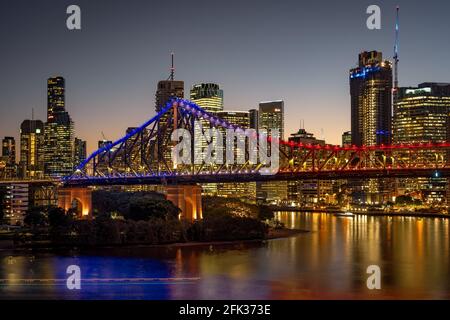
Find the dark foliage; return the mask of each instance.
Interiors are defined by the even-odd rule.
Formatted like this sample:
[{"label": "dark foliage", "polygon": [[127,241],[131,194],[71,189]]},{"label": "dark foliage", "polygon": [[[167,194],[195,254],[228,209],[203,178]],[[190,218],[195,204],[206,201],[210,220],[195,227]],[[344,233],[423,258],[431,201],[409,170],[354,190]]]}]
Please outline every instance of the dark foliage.
[{"label": "dark foliage", "polygon": [[267,235],[268,231],[267,225],[255,219],[243,217],[237,217],[222,215],[217,216],[209,216],[203,220],[194,222],[188,233],[189,238],[195,241],[224,241],[237,240],[260,239],[265,239]]},{"label": "dark foliage", "polygon": [[248,203],[236,198],[210,197],[205,197],[202,199],[203,205],[203,209],[204,217],[213,216],[220,216],[218,215],[227,216],[244,217],[262,220],[262,221],[274,219],[273,211],[267,206],[259,206],[254,204]]},{"label": "dark foliage", "polygon": [[6,193],[4,189],[0,186],[0,224],[3,220],[4,214],[4,200]]},{"label": "dark foliage", "polygon": [[49,208],[47,207],[35,207],[28,209],[25,215],[24,220],[24,224],[27,226],[34,228],[43,227],[47,225],[48,223],[48,219],[46,213]]},{"label": "dark foliage", "polygon": [[117,215],[122,216],[127,219],[138,221],[142,220],[147,221],[152,218],[158,218],[166,220],[176,219],[181,211],[169,201],[165,200],[164,195],[154,192],[137,192],[133,193],[129,192],[121,192],[95,191],[93,194],[93,204],[94,212],[98,215],[106,214],[111,215]]}]

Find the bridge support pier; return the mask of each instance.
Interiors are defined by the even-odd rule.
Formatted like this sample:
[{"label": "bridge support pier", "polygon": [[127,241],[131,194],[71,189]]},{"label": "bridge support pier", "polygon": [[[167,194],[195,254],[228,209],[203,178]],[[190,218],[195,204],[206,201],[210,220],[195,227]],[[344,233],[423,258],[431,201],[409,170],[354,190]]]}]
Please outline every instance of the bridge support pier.
[{"label": "bridge support pier", "polygon": [[62,188],[58,190],[58,206],[64,209],[64,210],[75,209],[78,214],[78,218],[83,219],[87,219],[92,217],[92,193],[91,189],[87,188],[77,187],[72,188]]},{"label": "bridge support pier", "polygon": [[180,219],[184,219],[190,221],[202,219],[202,210],[201,191],[201,187],[198,185],[167,185],[166,188],[166,198],[170,201],[175,205],[181,209]]}]

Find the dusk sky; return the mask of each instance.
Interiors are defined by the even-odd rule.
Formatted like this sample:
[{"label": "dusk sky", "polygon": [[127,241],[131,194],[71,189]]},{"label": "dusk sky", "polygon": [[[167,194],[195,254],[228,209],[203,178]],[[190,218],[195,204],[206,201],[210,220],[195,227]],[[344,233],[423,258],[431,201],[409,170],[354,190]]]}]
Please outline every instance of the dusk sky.
[{"label": "dusk sky", "polygon": [[[259,101],[281,99],[285,101],[286,134],[297,131],[303,119],[306,129],[334,144],[340,144],[342,132],[350,129],[350,102],[348,72],[357,62],[358,52],[365,50],[381,50],[387,59],[392,59],[394,38],[395,8],[398,3],[401,9],[400,52],[400,86],[415,86],[422,82],[450,82],[450,0],[424,0],[370,1],[361,0],[327,1],[239,0],[215,1],[191,0],[187,1],[99,0],[0,0],[0,137],[12,135],[18,139],[20,123],[31,116],[31,109],[35,109],[35,118],[45,121],[46,99],[46,78],[61,74],[66,80],[66,108],[74,120],[76,136],[88,140],[88,151],[93,151],[103,132],[108,139],[115,140],[121,136],[127,127],[140,125],[154,114],[154,98],[157,82],[168,78],[171,51],[175,51],[176,79],[185,81],[186,98],[193,83],[216,82],[224,89],[225,110],[246,110],[257,107]],[[82,31],[69,31],[66,27],[66,7],[71,4],[80,5],[82,12]],[[366,8],[373,3],[382,8],[382,30],[369,30],[366,26]]]}]

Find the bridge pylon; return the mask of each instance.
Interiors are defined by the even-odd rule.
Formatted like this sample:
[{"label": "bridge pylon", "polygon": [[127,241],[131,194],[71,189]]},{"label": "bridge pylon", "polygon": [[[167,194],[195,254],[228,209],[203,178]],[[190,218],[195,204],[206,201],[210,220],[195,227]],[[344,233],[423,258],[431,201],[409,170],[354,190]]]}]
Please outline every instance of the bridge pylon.
[{"label": "bridge pylon", "polygon": [[203,218],[202,210],[201,191],[201,186],[197,185],[166,185],[166,198],[170,201],[181,210],[180,219],[184,220],[193,221],[198,220]]},{"label": "bridge pylon", "polygon": [[58,207],[65,209],[63,210],[75,209],[77,213],[79,219],[90,219],[92,216],[92,192],[90,188],[86,187],[72,187],[68,188],[60,188],[58,191]]}]

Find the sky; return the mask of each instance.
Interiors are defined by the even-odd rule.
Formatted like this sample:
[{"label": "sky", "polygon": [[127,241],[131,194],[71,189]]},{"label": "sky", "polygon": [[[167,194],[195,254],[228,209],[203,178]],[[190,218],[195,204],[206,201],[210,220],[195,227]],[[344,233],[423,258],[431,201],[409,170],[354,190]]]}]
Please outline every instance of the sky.
[{"label": "sky", "polygon": [[[0,0],[0,136],[19,136],[20,122],[30,118],[34,108],[35,119],[46,120],[46,78],[61,74],[66,80],[66,108],[75,122],[76,136],[88,141],[88,152],[94,151],[98,141],[105,135],[110,141],[120,138],[128,127],[138,126],[154,115],[154,98],[157,82],[168,78],[171,51],[175,51],[176,79],[185,81],[186,94],[194,83],[217,82],[224,91],[224,110],[245,110],[257,108],[259,101],[285,100],[285,133],[297,132],[302,121],[305,129],[333,144],[341,144],[341,133],[350,129],[350,103],[348,71],[357,64],[358,53],[365,50],[381,50],[387,60],[393,58],[395,7],[400,4],[400,86],[414,86],[423,82],[450,82],[450,0],[412,0],[383,1],[347,0],[336,1],[240,0],[215,1],[193,0],[152,1],[144,0]],[[66,7],[76,3],[81,9],[81,30],[71,31],[66,28]],[[373,4],[381,6],[382,30],[370,30],[366,27],[367,7]]]}]

